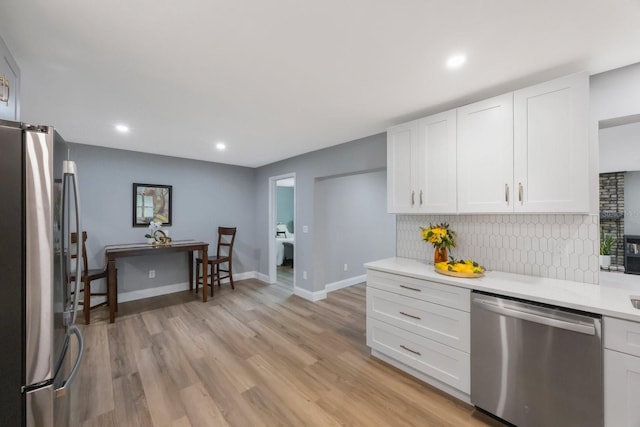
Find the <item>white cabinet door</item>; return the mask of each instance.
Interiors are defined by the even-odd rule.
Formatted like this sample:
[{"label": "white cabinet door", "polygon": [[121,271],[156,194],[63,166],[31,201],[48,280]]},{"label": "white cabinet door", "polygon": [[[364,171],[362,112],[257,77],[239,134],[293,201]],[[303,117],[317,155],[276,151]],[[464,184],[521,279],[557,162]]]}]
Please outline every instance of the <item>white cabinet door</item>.
[{"label": "white cabinet door", "polygon": [[578,74],[557,79],[514,92],[514,180],[516,199],[513,207],[516,212],[538,212],[583,213],[589,211],[588,140],[588,75]]},{"label": "white cabinet door", "polygon": [[451,110],[421,119],[418,123],[418,138],[417,187],[416,185],[418,210],[424,213],[456,213],[456,110]]},{"label": "white cabinet door", "polygon": [[0,38],[0,84],[1,88],[0,101],[0,119],[9,120],[19,120],[19,94],[20,72],[17,65],[3,41]]},{"label": "white cabinet door", "polygon": [[411,187],[414,183],[412,177],[413,161],[417,161],[417,156],[412,152],[415,148],[417,141],[418,127],[415,121],[389,128],[387,132],[387,209],[389,213],[410,213],[416,211],[415,203],[416,199],[415,189]]},{"label": "white cabinet door", "polygon": [[635,427],[640,426],[640,358],[615,351],[604,349],[605,371],[605,426],[610,427]]},{"label": "white cabinet door", "polygon": [[513,212],[513,94],[510,93],[459,108],[457,119],[458,123],[457,162],[458,213]]}]

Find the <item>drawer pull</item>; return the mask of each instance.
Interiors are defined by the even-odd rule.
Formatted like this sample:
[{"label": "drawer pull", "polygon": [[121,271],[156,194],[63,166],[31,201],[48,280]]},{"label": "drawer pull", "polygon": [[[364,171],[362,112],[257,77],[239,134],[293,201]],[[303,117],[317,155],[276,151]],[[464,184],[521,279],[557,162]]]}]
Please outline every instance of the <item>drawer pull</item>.
[{"label": "drawer pull", "polygon": [[401,348],[405,350],[415,354],[421,356],[421,353],[417,351],[411,349],[403,345],[400,345]]},{"label": "drawer pull", "polygon": [[402,285],[398,285],[402,288],[403,288],[419,292],[423,291],[420,289],[407,286],[400,284]]},{"label": "drawer pull", "polygon": [[400,311],[399,313],[403,315],[414,319],[421,320],[421,318],[420,317],[405,313],[405,312]]}]

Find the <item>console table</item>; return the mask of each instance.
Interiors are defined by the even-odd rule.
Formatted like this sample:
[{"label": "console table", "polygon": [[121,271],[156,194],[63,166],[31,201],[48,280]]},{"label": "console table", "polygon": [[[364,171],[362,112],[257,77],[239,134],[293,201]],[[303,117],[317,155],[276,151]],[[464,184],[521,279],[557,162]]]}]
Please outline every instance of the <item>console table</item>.
[{"label": "console table", "polygon": [[[144,256],[159,254],[164,254],[174,252],[188,252],[189,289],[193,291],[193,252],[198,251],[203,261],[203,265],[207,266],[208,256],[208,249],[209,243],[194,241],[174,241],[169,245],[138,244],[133,244],[111,245],[105,247],[105,254],[107,262],[107,287],[109,295],[109,319],[110,323],[114,322],[117,303],[116,274],[116,259],[125,257]],[[203,269],[203,283],[208,283],[208,272],[206,268]],[[203,302],[207,301],[206,285],[203,291]]]}]

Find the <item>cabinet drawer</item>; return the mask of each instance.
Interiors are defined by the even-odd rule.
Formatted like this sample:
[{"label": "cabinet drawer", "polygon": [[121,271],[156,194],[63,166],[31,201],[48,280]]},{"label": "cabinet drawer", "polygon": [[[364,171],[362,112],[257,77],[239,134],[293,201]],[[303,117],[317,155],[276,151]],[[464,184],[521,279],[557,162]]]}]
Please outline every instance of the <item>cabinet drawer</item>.
[{"label": "cabinet drawer", "polygon": [[640,357],[640,323],[617,319],[616,318],[604,317],[604,347]]},{"label": "cabinet drawer", "polygon": [[468,312],[470,311],[470,290],[426,280],[412,278],[404,276],[369,270],[367,274],[367,287],[379,289],[449,307],[454,308]]},{"label": "cabinet drawer", "polygon": [[468,394],[470,390],[470,355],[464,352],[439,343],[385,323],[367,316],[367,344],[372,348],[440,381]]},{"label": "cabinet drawer", "polygon": [[447,307],[373,288],[368,288],[367,293],[367,316],[371,317],[460,350],[470,353],[470,313]]}]

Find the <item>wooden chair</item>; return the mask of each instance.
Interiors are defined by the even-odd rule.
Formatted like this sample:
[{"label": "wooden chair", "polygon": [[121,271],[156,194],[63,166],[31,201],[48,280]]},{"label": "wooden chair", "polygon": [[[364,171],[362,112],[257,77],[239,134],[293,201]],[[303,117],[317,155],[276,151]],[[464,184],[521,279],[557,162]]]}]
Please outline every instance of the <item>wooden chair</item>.
[{"label": "wooden chair", "polygon": [[[217,281],[219,288],[223,279],[229,278],[232,289],[235,289],[233,280],[232,267],[232,262],[233,246],[235,241],[236,231],[236,227],[218,227],[218,239],[216,255],[208,257],[209,273],[212,298],[214,294],[214,281]],[[202,258],[196,258],[196,275],[195,292],[198,293],[198,285],[203,282],[201,269],[202,263]],[[203,284],[203,292],[206,292],[206,286],[210,283]],[[222,268],[222,264],[227,264],[227,269]]]},{"label": "wooden chair", "polygon": [[[82,264],[81,281],[83,284],[83,300],[78,303],[83,306],[83,312],[86,325],[90,324],[90,310],[102,306],[109,305],[108,290],[105,292],[91,292],[91,282],[100,279],[107,279],[107,271],[106,267],[102,269],[89,269],[86,249],[87,231],[82,231]],[[105,301],[91,307],[91,296],[105,296]],[[71,244],[76,244],[78,238],[77,233],[71,233]],[[73,252],[70,257],[77,260],[78,254]],[[71,280],[75,280],[75,276],[72,276]],[[116,302],[116,309],[117,307],[117,300]]]}]

